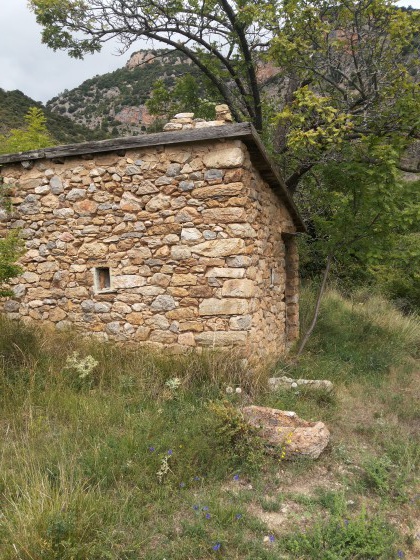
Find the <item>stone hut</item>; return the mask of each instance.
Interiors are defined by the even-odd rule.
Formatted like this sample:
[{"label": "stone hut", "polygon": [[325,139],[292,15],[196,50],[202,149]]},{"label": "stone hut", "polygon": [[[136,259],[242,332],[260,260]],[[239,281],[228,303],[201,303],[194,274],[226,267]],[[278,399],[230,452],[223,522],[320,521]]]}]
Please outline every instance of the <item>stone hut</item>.
[{"label": "stone hut", "polygon": [[0,157],[0,174],[10,193],[11,211],[0,210],[0,237],[11,228],[19,228],[26,245],[26,252],[21,259],[24,273],[12,283],[13,297],[0,300],[0,309],[11,317],[41,322],[61,328],[71,325],[105,339],[139,342],[182,350],[197,347],[237,347],[247,356],[280,355],[298,335],[298,259],[295,241],[296,233],[304,231],[304,225],[281,179],[271,164],[256,132],[250,124],[229,124],[229,116],[222,107],[215,122],[194,121],[191,114],[181,114],[165,127],[166,132],[141,136],[63,146]]}]

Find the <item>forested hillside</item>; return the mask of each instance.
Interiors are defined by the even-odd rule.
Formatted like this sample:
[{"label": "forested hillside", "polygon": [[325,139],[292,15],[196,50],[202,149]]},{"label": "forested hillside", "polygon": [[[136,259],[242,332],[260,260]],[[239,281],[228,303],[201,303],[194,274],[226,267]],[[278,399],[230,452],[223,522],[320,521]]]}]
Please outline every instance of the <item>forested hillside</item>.
[{"label": "forested hillside", "polygon": [[105,133],[99,130],[94,131],[87,128],[76,123],[67,117],[58,114],[44,107],[43,104],[32,99],[18,90],[10,91],[6,91],[0,88],[0,134],[6,134],[12,129],[22,128],[25,124],[24,117],[30,107],[36,107],[42,109],[47,119],[47,127],[49,131],[58,144],[64,144],[80,142],[96,139],[102,139],[107,137]]},{"label": "forested hillside", "polygon": [[98,75],[84,82],[78,87],[72,90],[66,91],[50,100],[47,104],[48,109],[55,114],[68,117],[78,124],[86,126],[93,130],[99,129],[113,136],[121,136],[129,134],[141,134],[154,122],[145,105],[150,96],[153,86],[157,80],[163,79],[166,85],[170,86],[174,84],[176,77],[190,73],[198,73],[186,59],[182,59],[177,52],[167,53],[163,51],[141,51],[134,54],[123,68],[103,75]]}]

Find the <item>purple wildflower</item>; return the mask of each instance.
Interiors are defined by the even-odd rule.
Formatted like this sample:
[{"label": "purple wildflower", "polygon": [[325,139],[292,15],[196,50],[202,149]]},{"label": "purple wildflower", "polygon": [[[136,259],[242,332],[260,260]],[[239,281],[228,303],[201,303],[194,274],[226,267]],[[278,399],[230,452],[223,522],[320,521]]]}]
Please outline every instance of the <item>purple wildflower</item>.
[{"label": "purple wildflower", "polygon": [[206,519],[210,519],[211,518],[211,514],[210,513],[206,513],[205,517]]},{"label": "purple wildflower", "polygon": [[185,483],[183,482],[182,482],[178,485],[182,488],[186,487],[185,486]]},{"label": "purple wildflower", "polygon": [[235,515],[235,519],[239,520],[240,519],[242,518],[242,514],[239,513]]},{"label": "purple wildflower", "polygon": [[202,510],[204,511],[208,511],[209,509],[209,507],[207,506],[203,506]]},{"label": "purple wildflower", "polygon": [[199,510],[199,506],[198,505],[194,505],[193,508],[196,512],[197,511]]},{"label": "purple wildflower", "polygon": [[155,451],[155,447],[151,446],[148,448],[149,452],[154,452]]},{"label": "purple wildflower", "polygon": [[218,542],[211,548],[215,551],[219,551],[221,547],[221,543]]},{"label": "purple wildflower", "polygon": [[200,481],[200,477],[198,476],[194,476],[194,481]]},{"label": "purple wildflower", "polygon": [[238,481],[240,477],[239,478],[239,474],[235,474],[233,478],[235,481]]},{"label": "purple wildflower", "polygon": [[404,558],[404,554],[402,550],[398,550],[397,554],[398,556],[398,558]]},{"label": "purple wildflower", "polygon": [[274,542],[275,540],[275,539],[274,535],[270,534],[272,535],[269,535],[269,540],[270,542]]},{"label": "purple wildflower", "polygon": [[169,449],[167,453],[169,456],[173,454],[173,453],[172,449]]}]

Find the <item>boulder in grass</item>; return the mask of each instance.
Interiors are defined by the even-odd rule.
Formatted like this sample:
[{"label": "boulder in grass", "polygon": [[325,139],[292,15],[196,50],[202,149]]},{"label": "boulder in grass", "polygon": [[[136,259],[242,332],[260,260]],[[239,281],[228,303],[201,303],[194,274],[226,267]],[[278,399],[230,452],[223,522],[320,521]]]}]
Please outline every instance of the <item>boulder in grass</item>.
[{"label": "boulder in grass", "polygon": [[306,458],[317,459],[326,447],[329,441],[330,433],[324,423],[320,422],[312,422],[306,421],[298,417],[295,412],[283,411],[276,409],[257,406],[249,406],[242,409],[245,420],[253,426],[261,429],[260,435],[266,441],[267,445],[273,448],[281,448],[285,454],[284,459]]},{"label": "boulder in grass", "polygon": [[295,379],[284,376],[280,377],[274,377],[269,379],[268,383],[270,390],[275,391],[282,389],[299,389],[308,390],[323,391],[327,393],[331,393],[334,387],[332,382],[328,380],[317,380]]}]

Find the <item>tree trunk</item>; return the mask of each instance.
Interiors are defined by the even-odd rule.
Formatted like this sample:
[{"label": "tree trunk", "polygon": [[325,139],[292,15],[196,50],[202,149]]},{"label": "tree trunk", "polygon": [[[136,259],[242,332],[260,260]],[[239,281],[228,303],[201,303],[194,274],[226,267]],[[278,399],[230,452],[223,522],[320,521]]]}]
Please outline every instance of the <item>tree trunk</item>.
[{"label": "tree trunk", "polygon": [[311,323],[301,342],[294,361],[296,363],[299,359],[314,329],[316,325],[318,319],[321,301],[324,293],[325,289],[331,266],[333,256],[330,254],[327,259],[326,267],[324,271],[322,280],[317,299],[313,318]]}]

